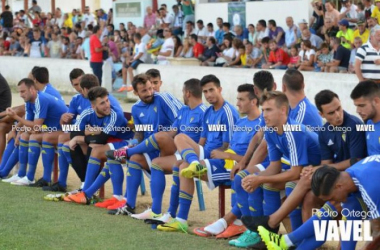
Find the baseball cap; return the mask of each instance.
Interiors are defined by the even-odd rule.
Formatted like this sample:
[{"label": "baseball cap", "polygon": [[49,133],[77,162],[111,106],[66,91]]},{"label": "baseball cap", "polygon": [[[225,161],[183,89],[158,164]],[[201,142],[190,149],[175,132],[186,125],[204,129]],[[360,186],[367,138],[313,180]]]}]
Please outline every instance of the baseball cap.
[{"label": "baseball cap", "polygon": [[349,26],[349,22],[345,19],[342,20],[337,24],[342,25],[348,27]]},{"label": "baseball cap", "polygon": [[[358,20],[357,25],[364,25],[366,23],[365,20]],[[380,0],[379,0],[379,1],[380,1]]]},{"label": "baseball cap", "polygon": [[304,19],[300,19],[302,20],[299,20],[298,24],[307,24],[308,22]]}]

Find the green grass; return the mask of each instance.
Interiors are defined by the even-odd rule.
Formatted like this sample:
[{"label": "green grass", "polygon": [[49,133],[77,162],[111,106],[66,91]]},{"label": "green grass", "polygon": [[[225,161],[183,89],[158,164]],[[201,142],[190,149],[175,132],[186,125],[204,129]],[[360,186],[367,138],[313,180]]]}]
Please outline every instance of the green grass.
[{"label": "green grass", "polygon": [[211,249],[228,248],[228,241],[223,240],[207,239],[183,233],[168,233],[152,230],[150,226],[126,216],[114,216],[106,214],[106,210],[94,207],[62,202],[49,202],[42,199],[46,193],[39,189],[26,187],[16,187],[0,181],[0,249],[98,249],[204,249]]}]

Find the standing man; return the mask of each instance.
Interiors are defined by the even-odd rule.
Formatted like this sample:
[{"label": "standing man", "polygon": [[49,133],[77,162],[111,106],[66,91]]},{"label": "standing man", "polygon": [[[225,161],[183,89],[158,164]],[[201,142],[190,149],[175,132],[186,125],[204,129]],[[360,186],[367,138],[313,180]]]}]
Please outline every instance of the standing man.
[{"label": "standing man", "polygon": [[217,26],[218,28],[215,33],[215,37],[217,41],[217,44],[220,45],[223,43],[224,38],[223,23],[223,19],[219,17],[218,17],[216,21],[217,22]]},{"label": "standing man", "polygon": [[144,18],[144,27],[148,29],[148,30],[152,28],[152,26],[153,28],[156,22],[156,17],[155,13],[152,12],[152,7],[148,6],[146,9],[146,13],[147,13]]},{"label": "standing man", "polygon": [[2,27],[3,25],[3,31],[5,31],[9,33],[9,35],[11,31],[12,33],[13,25],[13,15],[10,9],[9,5],[6,5],[5,7],[5,11],[1,13],[1,15],[0,16],[3,22]]},{"label": "standing man", "polygon": [[174,14],[172,22],[173,31],[173,35],[177,36],[181,36],[183,33],[182,27],[183,25],[183,21],[184,15],[183,17],[183,12],[180,10],[178,5],[173,5],[172,9]]},{"label": "standing man", "polygon": [[92,69],[94,74],[98,77],[100,84],[102,83],[102,73],[103,61],[103,51],[105,51],[109,49],[101,44],[100,38],[102,34],[102,28],[98,25],[96,25],[93,29],[93,34],[90,38],[90,52],[91,54],[90,65]]}]

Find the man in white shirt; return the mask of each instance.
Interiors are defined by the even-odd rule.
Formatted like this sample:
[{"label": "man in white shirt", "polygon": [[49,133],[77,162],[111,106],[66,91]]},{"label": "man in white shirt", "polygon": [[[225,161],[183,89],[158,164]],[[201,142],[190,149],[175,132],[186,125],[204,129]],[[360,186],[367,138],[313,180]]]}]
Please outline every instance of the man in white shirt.
[{"label": "man in white shirt", "polygon": [[194,23],[191,21],[187,21],[186,25],[186,29],[185,29],[183,38],[190,38],[191,33],[192,34],[196,34],[194,27]]},{"label": "man in white shirt", "polygon": [[214,37],[215,39],[215,32],[213,26],[213,24],[212,23],[208,23],[207,26],[208,34],[207,32],[207,37]]},{"label": "man in white shirt", "polygon": [[340,20],[345,19],[348,21],[349,21],[349,28],[353,28],[357,22],[358,21],[358,17],[357,6],[351,3],[351,0],[341,0],[342,6],[341,11],[340,9],[340,14],[339,16]]},{"label": "man in white shirt", "polygon": [[169,28],[172,22],[173,16],[172,16],[168,14],[167,13],[166,9],[162,7],[159,9],[160,15],[160,20],[159,18],[160,24],[160,28],[162,29]]},{"label": "man in white shirt", "polygon": [[57,33],[54,33],[54,32],[50,35],[52,36],[52,40],[48,42],[47,46],[49,53],[48,51],[48,56],[51,58],[60,58],[61,56],[61,49],[62,45]]},{"label": "man in white shirt", "polygon": [[259,20],[256,26],[256,28],[258,32],[258,38],[257,38],[260,43],[261,41],[264,37],[269,37],[269,29],[267,27],[266,21],[264,20]]},{"label": "man in white shirt", "polygon": [[64,20],[61,9],[60,8],[56,8],[54,18],[52,21],[53,26],[54,25],[58,25],[61,28],[63,24]]},{"label": "man in white shirt", "polygon": [[164,36],[165,40],[159,52],[156,52],[155,55],[157,55],[157,60],[158,58],[157,64],[162,65],[168,65],[169,63],[169,61],[167,61],[167,57],[171,57],[173,56],[174,48],[174,42],[172,38],[172,33],[170,29],[169,28],[165,28],[164,31]]},{"label": "man in white shirt", "polygon": [[89,6],[86,6],[85,8],[85,12],[83,16],[82,23],[83,26],[82,27],[86,30],[88,25],[91,24],[94,26],[96,25],[96,23],[94,15],[91,12],[90,14],[90,10]]},{"label": "man in white shirt", "polygon": [[203,22],[204,21],[200,19],[200,20],[197,21],[197,25],[198,29],[197,29],[196,33],[198,37],[198,41],[203,44],[207,43],[206,42],[206,41],[208,34],[207,28],[204,26]]},{"label": "man in white shirt", "polygon": [[183,13],[179,8],[179,6],[177,5],[173,5],[172,10],[173,8],[173,17],[172,24],[173,34],[177,36],[178,36],[182,35],[183,17],[184,19]]}]

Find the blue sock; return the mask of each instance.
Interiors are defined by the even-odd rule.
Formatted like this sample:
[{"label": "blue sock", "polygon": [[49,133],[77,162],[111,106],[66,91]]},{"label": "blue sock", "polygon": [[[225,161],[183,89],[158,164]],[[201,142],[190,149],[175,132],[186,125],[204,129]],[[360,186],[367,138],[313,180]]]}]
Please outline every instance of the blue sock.
[{"label": "blue sock", "polygon": [[100,160],[94,157],[90,157],[88,163],[86,172],[85,181],[83,189],[85,190],[89,188],[92,185],[96,178],[99,173],[100,168],[100,164],[101,164]]},{"label": "blue sock", "polygon": [[235,187],[235,191],[237,194],[237,204],[236,204],[240,210],[242,215],[245,216],[246,216],[250,215],[250,207],[248,201],[248,194],[243,188],[241,183],[243,178],[250,174],[249,173],[247,170],[243,170],[236,174],[233,182]]},{"label": "blue sock", "polygon": [[151,152],[158,150],[159,150],[158,144],[154,136],[155,135],[152,135],[134,147],[127,149],[127,153],[128,157],[129,157],[135,154],[139,154]]},{"label": "blue sock", "polygon": [[[314,230],[314,226],[313,221],[316,220],[329,220],[333,219],[327,216],[327,217],[324,215],[331,214],[335,211],[336,214],[337,212],[334,206],[332,206],[328,201],[320,210],[321,213],[318,213],[314,215],[304,223],[296,230],[288,234],[289,239],[296,245],[300,244],[304,239],[306,239],[313,238],[315,242],[316,240]],[[308,244],[313,244],[311,240],[308,240]],[[305,249],[311,249],[309,248],[302,248]]]},{"label": "blue sock", "polygon": [[[294,231],[303,224],[302,217],[302,210],[301,203],[298,207],[289,214],[290,222],[291,220],[292,231]],[[287,183],[286,184],[286,189],[285,187],[286,196],[289,197],[289,196],[294,189],[296,185],[297,184],[293,182],[289,182]]]},{"label": "blue sock", "polygon": [[98,190],[110,179],[109,167],[107,163],[106,163],[102,170],[97,177],[94,182],[90,187],[85,190],[83,190],[85,193],[87,197],[92,197],[96,192]]},{"label": "blue sock", "polygon": [[37,165],[41,150],[39,142],[34,140],[30,140],[29,142],[28,159],[28,167],[27,178],[31,181],[33,181],[35,177],[35,173]]},{"label": "blue sock", "polygon": [[19,148],[19,168],[18,175],[19,177],[23,177],[27,174],[26,173],[28,158],[28,154],[29,142],[24,140],[20,139]]},{"label": "blue sock", "polygon": [[132,208],[135,208],[136,204],[136,199],[139,186],[141,182],[142,176],[142,167],[139,163],[131,161],[130,160],[128,165],[127,184],[127,201],[128,205]]},{"label": "blue sock", "polygon": [[153,203],[152,204],[152,212],[156,214],[160,214],[161,213],[162,205],[163,194],[165,190],[166,183],[165,176],[164,172],[161,167],[155,164],[152,164],[151,169],[151,179],[150,183]]},{"label": "blue sock", "polygon": [[4,149],[2,160],[0,166],[0,171],[3,170],[7,162],[15,147],[14,142],[14,138],[12,138],[8,143],[6,146],[5,151]]},{"label": "blue sock", "polygon": [[173,167],[172,169],[173,177],[173,181],[171,189],[170,201],[169,206],[168,212],[170,213],[172,218],[175,218],[179,204],[179,187],[180,183],[179,174],[179,168],[177,167]]},{"label": "blue sock", "polygon": [[54,145],[47,142],[42,142],[42,157],[44,170],[43,175],[43,179],[48,182],[52,181],[51,180],[51,176],[53,168],[54,161],[55,155],[55,149]]},{"label": "blue sock", "polygon": [[15,147],[13,151],[9,157],[4,167],[0,172],[0,177],[4,177],[8,176],[10,172],[17,163],[19,160],[19,146]]},{"label": "blue sock", "polygon": [[182,157],[183,160],[184,158],[187,163],[192,163],[194,161],[198,161],[199,163],[199,158],[195,152],[192,148],[187,148],[189,149],[185,149],[181,152],[180,153]]},{"label": "blue sock", "polygon": [[[364,203],[361,199],[356,196],[349,196],[344,204],[343,202],[343,209],[346,211],[356,211],[360,212],[368,210],[367,209],[367,207],[362,203]],[[353,232],[354,230],[352,226],[350,234],[350,239],[349,241],[343,240],[341,240],[341,249],[348,250],[355,250],[357,242],[358,241],[354,241],[354,237]],[[356,215],[352,213],[343,212],[342,215],[345,216],[345,220],[344,218],[341,219],[347,221],[361,220],[361,217]]]},{"label": "blue sock", "polygon": [[63,153],[62,146],[63,148],[63,144],[58,144],[58,157],[59,171],[59,175],[58,182],[60,186],[65,187],[67,186],[67,182],[68,172],[69,165],[66,158]]},{"label": "blue sock", "polygon": [[281,204],[280,190],[269,187],[266,185],[263,186],[264,201],[263,205],[264,215],[268,216],[272,214],[280,208]]},{"label": "blue sock", "polygon": [[177,217],[184,220],[187,220],[190,208],[192,202],[193,196],[181,190],[180,191],[179,198],[179,202],[180,206],[179,207],[179,211]]},{"label": "blue sock", "polygon": [[264,214],[264,191],[262,186],[260,186],[253,192],[248,194],[248,198],[249,210],[251,216],[263,216]]},{"label": "blue sock", "polygon": [[62,150],[63,156],[67,159],[65,160],[69,163],[67,164],[72,164],[72,158],[71,160],[70,150],[69,146],[65,145],[62,146]]},{"label": "blue sock", "polygon": [[234,182],[231,182],[231,207],[234,207],[237,203],[237,197],[236,190]]},{"label": "blue sock", "polygon": [[122,191],[124,178],[124,174],[122,166],[119,162],[111,160],[108,160],[107,163],[109,167],[109,172],[111,179],[113,187],[113,194],[116,195],[122,195]]},{"label": "blue sock", "polygon": [[241,210],[236,203],[235,206],[232,207],[231,212],[233,214],[239,219],[241,218],[242,214]]}]

